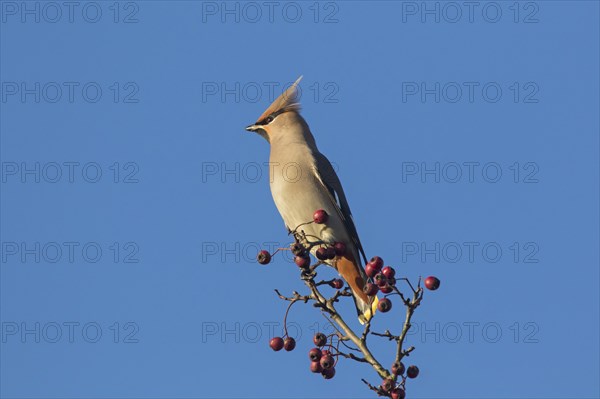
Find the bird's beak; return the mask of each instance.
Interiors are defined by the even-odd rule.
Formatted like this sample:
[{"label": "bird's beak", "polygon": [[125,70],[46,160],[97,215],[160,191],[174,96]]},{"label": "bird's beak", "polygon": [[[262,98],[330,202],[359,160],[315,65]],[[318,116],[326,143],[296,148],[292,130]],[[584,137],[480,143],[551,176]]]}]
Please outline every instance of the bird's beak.
[{"label": "bird's beak", "polygon": [[254,125],[250,125],[245,128],[246,131],[250,131],[252,132],[258,129],[258,126]]}]

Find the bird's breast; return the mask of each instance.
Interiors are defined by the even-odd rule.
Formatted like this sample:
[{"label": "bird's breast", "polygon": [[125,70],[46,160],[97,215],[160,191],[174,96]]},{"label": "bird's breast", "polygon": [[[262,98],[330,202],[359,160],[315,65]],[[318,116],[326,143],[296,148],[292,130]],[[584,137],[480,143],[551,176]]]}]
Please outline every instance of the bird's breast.
[{"label": "bird's breast", "polygon": [[292,231],[301,224],[312,221],[312,216],[317,209],[324,209],[329,215],[327,223],[318,225],[314,223],[300,227],[307,234],[328,242],[339,241],[346,241],[348,238],[342,221],[328,191],[319,180],[312,165],[298,162],[288,162],[283,164],[272,166],[270,185],[273,198],[277,208],[288,228]]}]

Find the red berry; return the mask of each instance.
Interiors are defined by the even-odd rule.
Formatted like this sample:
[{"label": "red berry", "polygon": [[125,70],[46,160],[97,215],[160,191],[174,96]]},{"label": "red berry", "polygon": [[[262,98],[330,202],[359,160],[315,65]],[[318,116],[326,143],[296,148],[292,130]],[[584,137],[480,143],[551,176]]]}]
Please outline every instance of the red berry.
[{"label": "red berry", "polygon": [[372,278],[380,271],[374,267],[371,263],[368,263],[365,268],[365,272],[367,276]]},{"label": "red berry", "polygon": [[330,284],[331,286],[332,287],[339,290],[340,289],[345,285],[341,279],[333,279]]},{"label": "red berry", "polygon": [[308,268],[310,265],[310,257],[305,255],[298,255],[300,256],[295,256],[294,261],[297,266],[303,268]]},{"label": "red berry", "polygon": [[430,276],[425,279],[425,286],[430,290],[436,290],[439,288],[440,284],[441,283],[439,279],[433,276]]},{"label": "red berry", "polygon": [[371,269],[372,271],[372,275],[369,277],[372,277],[381,271],[382,267],[378,261],[371,261],[367,263],[366,267]]},{"label": "red berry", "polygon": [[379,302],[377,306],[378,306],[378,310],[383,313],[388,312],[392,307],[392,302],[387,298],[382,298]]},{"label": "red berry", "polygon": [[391,392],[391,398],[394,399],[404,399],[405,397],[405,392],[402,388],[398,387],[396,388],[394,388]]},{"label": "red berry", "polygon": [[391,379],[386,379],[382,381],[381,385],[381,389],[385,391],[389,391],[393,388],[394,384],[394,381]]},{"label": "red berry", "polygon": [[317,333],[316,333],[313,339],[314,344],[319,347],[320,347],[324,346],[327,342],[327,338],[324,333],[319,332]]},{"label": "red berry", "polygon": [[318,224],[322,224],[326,222],[328,218],[328,215],[325,210],[321,209],[318,209],[313,215],[313,221]]},{"label": "red berry", "polygon": [[391,285],[387,284],[383,285],[384,286],[379,287],[380,291],[385,294],[388,294],[393,292],[393,287]]},{"label": "red berry", "polygon": [[394,278],[395,274],[395,270],[391,267],[390,266],[386,266],[381,271],[384,276],[389,279]]},{"label": "red berry", "polygon": [[310,367],[311,372],[316,373],[320,373],[324,370],[323,369],[320,364],[319,361],[312,361]]},{"label": "red berry", "polygon": [[332,368],[334,364],[334,360],[332,356],[328,354],[324,354],[320,359],[319,361],[321,366],[326,370]]},{"label": "red berry", "polygon": [[284,346],[284,340],[280,337],[275,337],[271,339],[269,344],[271,348],[275,351],[280,351]]},{"label": "red berry", "polygon": [[342,242],[336,242],[334,245],[335,254],[338,256],[343,256],[345,253],[346,249],[346,245]]},{"label": "red berry", "polygon": [[292,351],[296,347],[296,343],[294,339],[290,337],[287,337],[284,341],[284,349],[287,351]]},{"label": "red berry", "polygon": [[405,367],[403,363],[401,362],[395,362],[394,364],[393,362],[391,369],[393,374],[396,375],[401,375],[404,373],[405,369]]},{"label": "red berry", "polygon": [[322,354],[321,350],[317,348],[314,348],[309,351],[309,358],[310,358],[312,362],[318,362],[322,355]]},{"label": "red berry", "polygon": [[264,250],[262,250],[258,253],[257,258],[257,260],[259,264],[265,265],[271,262],[271,255],[268,251]]},{"label": "red berry", "polygon": [[366,295],[371,296],[375,295],[378,291],[379,290],[377,285],[372,283],[368,283],[363,287],[363,291]]},{"label": "red berry", "polygon": [[336,256],[335,249],[332,247],[327,247],[325,251],[325,253],[326,259],[330,259],[330,260],[335,258]]},{"label": "red berry", "polygon": [[332,367],[328,369],[324,369],[322,372],[323,377],[326,379],[330,379],[334,377],[335,375],[335,369],[336,368]]},{"label": "red berry", "polygon": [[387,280],[388,285],[393,286],[397,285],[396,284],[396,280],[393,276],[392,278],[388,278]]},{"label": "red berry", "polygon": [[419,372],[418,366],[412,365],[410,366],[409,366],[406,372],[407,376],[410,378],[415,378],[418,376]]},{"label": "red berry", "polygon": [[323,261],[328,259],[327,249],[324,247],[319,247],[316,251],[315,255],[317,258],[318,259]]},{"label": "red berry", "polygon": [[375,284],[376,284],[380,287],[381,287],[387,284],[387,279],[383,274],[379,273],[375,275],[374,280]]},{"label": "red berry", "polygon": [[376,257],[370,258],[372,259],[368,262],[374,265],[377,269],[381,270],[381,267],[382,269],[384,263],[383,259],[378,256],[374,256]]}]

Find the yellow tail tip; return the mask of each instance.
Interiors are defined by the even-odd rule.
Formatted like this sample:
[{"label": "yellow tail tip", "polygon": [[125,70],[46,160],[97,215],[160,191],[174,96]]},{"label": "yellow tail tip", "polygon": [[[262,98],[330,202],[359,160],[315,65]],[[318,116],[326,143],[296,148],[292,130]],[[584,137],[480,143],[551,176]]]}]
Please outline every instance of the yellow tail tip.
[{"label": "yellow tail tip", "polygon": [[363,314],[358,317],[359,318],[359,322],[364,325],[366,323],[371,320],[375,313],[377,309],[377,306],[379,302],[379,300],[377,296],[375,296],[371,304],[371,308],[366,310]]}]

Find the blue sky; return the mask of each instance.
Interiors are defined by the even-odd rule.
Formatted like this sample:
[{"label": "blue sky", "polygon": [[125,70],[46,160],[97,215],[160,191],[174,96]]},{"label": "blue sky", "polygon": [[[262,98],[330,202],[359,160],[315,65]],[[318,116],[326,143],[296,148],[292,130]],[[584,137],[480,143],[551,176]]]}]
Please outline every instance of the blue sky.
[{"label": "blue sky", "polygon": [[[0,396],[9,398],[168,398],[348,398],[373,397],[359,379],[379,380],[365,365],[341,361],[331,382],[310,374],[307,354],[314,330],[326,328],[325,319],[309,306],[296,305],[288,316],[299,346],[291,353],[276,353],[267,348],[270,335],[280,335],[285,306],[272,291],[303,290],[294,265],[283,255],[266,268],[255,263],[256,250],[287,244],[286,233],[268,188],[268,143],[244,130],[288,84],[302,74],[302,111],[322,150],[334,164],[343,182],[367,256],[380,255],[402,275],[412,279],[433,274],[443,281],[438,292],[427,292],[407,342],[417,348],[406,362],[418,365],[422,374],[407,386],[411,398],[594,398],[599,396],[598,137],[599,6],[594,1],[476,2],[470,7],[461,2],[298,2],[252,3],[179,1],[85,2],[74,4],[2,1],[0,26],[1,134],[1,289]],[[375,322],[374,329],[399,328],[404,313],[399,305]],[[388,342],[372,339],[373,349],[385,365],[391,364],[394,349]],[[341,308],[355,322],[351,304]]]}]

